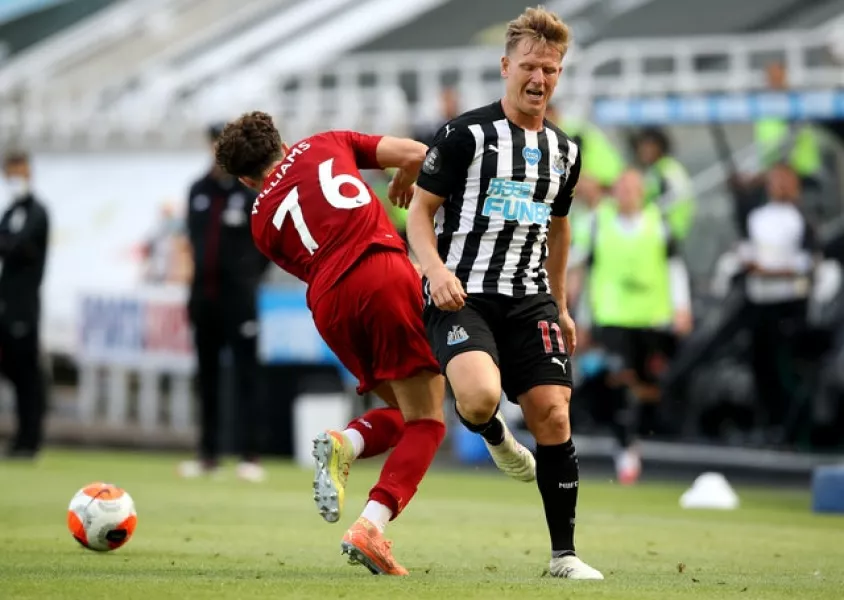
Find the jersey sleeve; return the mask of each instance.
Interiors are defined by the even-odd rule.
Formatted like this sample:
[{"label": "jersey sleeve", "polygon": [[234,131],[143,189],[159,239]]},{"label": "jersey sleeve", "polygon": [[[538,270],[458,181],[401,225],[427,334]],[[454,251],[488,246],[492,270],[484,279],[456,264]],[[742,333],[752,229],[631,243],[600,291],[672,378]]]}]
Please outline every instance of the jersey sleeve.
[{"label": "jersey sleeve", "polygon": [[565,183],[557,195],[553,203],[551,213],[555,217],[566,217],[569,213],[573,199],[576,185],[579,179],[581,168],[581,154],[579,151],[574,163],[571,168]]},{"label": "jersey sleeve", "polygon": [[437,132],[429,149],[417,180],[417,186],[441,198],[447,198],[454,191],[464,186],[468,169],[472,162],[475,152],[475,138],[466,127],[448,123]]},{"label": "jersey sleeve", "polygon": [[334,134],[343,139],[353,152],[355,157],[356,166],[360,169],[382,169],[377,160],[377,147],[383,136],[366,134],[350,131],[341,131]]}]

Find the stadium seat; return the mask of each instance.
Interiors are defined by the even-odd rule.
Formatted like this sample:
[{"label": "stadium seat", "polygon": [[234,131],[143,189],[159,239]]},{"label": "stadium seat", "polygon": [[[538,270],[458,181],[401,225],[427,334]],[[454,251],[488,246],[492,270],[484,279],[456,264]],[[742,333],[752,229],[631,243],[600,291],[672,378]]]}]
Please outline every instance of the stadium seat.
[{"label": "stadium seat", "polygon": [[844,514],[844,464],[817,467],[814,471],[812,483],[813,511],[820,513],[837,513]]}]

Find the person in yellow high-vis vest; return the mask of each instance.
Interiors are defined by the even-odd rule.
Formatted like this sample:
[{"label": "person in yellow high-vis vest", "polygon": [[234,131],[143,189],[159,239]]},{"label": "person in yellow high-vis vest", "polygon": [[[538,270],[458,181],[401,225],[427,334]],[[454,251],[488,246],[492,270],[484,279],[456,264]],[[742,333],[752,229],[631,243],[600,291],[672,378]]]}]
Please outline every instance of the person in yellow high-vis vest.
[{"label": "person in yellow high-vis vest", "polygon": [[[801,180],[803,187],[815,187],[819,186],[823,166],[821,148],[817,134],[811,125],[773,117],[758,119],[754,124],[754,138],[762,172],[766,172],[778,163],[786,163],[791,167]],[[772,91],[783,92],[788,90],[787,75],[784,65],[778,61],[767,65],[766,71],[768,86]]]},{"label": "person in yellow high-vis vest", "polygon": [[[631,169],[624,172],[614,188],[614,198],[602,202],[595,211],[588,248],[581,254],[588,279],[585,288],[588,310],[578,312],[579,325],[591,327],[592,338],[622,365],[610,375],[610,387],[624,388],[627,392],[615,410],[615,430],[620,448],[615,462],[620,482],[628,484],[637,481],[642,465],[634,439],[636,421],[650,420],[655,429],[660,391],[657,383],[675,346],[677,335],[688,335],[692,327],[690,288],[687,270],[677,251],[677,244],[656,203],[645,204],[644,176],[639,171]],[[640,406],[628,406],[630,397]],[[630,413],[638,413],[638,419],[629,418]]]},{"label": "person in yellow high-vis vest", "polygon": [[804,184],[817,185],[822,167],[821,151],[817,137],[811,126],[775,118],[763,118],[754,123],[754,136],[762,168],[766,171],[776,164],[784,162],[794,170]]},{"label": "person in yellow high-vis vest", "polygon": [[688,235],[693,223],[696,206],[692,181],[690,176],[684,165],[671,154],[671,145],[667,134],[659,128],[645,128],[635,136],[634,146],[638,162],[645,168],[645,204],[655,204],[661,211],[676,241],[683,242]]}]

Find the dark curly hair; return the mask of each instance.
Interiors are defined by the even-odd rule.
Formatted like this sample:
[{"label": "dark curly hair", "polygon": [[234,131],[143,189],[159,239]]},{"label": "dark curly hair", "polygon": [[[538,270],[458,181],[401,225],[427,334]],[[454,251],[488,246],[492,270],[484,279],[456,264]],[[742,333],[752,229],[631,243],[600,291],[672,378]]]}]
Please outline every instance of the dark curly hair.
[{"label": "dark curly hair", "polygon": [[645,127],[633,136],[632,140],[632,145],[634,149],[641,143],[647,141],[652,142],[658,146],[663,154],[672,154],[672,145],[671,140],[666,132],[662,128],[656,127]]},{"label": "dark curly hair", "polygon": [[260,181],[266,169],[282,157],[282,141],[270,115],[259,111],[253,111],[242,116],[224,127],[216,142],[215,153],[216,162],[223,170],[236,177],[247,177]]}]

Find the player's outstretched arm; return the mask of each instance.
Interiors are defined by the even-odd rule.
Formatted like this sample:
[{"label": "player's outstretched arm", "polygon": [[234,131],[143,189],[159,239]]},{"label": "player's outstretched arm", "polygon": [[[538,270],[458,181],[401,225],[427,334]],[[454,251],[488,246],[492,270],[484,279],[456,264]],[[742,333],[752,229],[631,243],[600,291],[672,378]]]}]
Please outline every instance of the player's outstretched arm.
[{"label": "player's outstretched arm", "polygon": [[388,198],[396,207],[407,208],[412,200],[414,191],[414,185],[427,151],[427,146],[415,140],[385,136],[380,141],[376,149],[376,159],[382,168],[397,168],[388,188]]},{"label": "player's outstretched arm", "polygon": [[383,136],[376,147],[376,158],[381,168],[394,168],[415,172],[414,179],[424,161],[428,149],[426,145],[411,139],[388,136]]},{"label": "player's outstretched arm", "polygon": [[406,226],[408,241],[418,261],[423,275],[429,279],[431,296],[437,306],[444,310],[458,310],[464,306],[466,294],[460,281],[447,268],[439,256],[433,223],[435,214],[444,202],[443,198],[417,187],[408,215]]}]

